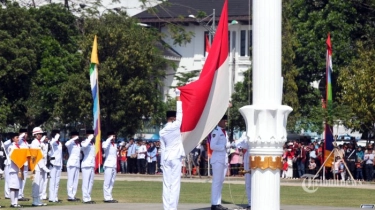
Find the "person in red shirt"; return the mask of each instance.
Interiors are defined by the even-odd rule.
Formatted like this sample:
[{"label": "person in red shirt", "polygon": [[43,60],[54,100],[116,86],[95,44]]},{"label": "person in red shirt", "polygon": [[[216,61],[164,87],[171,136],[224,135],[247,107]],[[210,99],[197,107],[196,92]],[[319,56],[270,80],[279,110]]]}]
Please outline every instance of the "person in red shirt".
[{"label": "person in red shirt", "polygon": [[283,168],[282,177],[283,179],[286,178],[288,169],[288,166],[287,159],[284,158],[283,161]]}]

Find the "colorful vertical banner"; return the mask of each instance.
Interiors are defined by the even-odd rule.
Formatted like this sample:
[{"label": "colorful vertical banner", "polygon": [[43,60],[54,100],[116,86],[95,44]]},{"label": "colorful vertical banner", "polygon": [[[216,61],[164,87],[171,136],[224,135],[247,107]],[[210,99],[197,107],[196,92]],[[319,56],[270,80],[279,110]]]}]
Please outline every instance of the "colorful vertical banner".
[{"label": "colorful vertical banner", "polygon": [[93,99],[93,128],[95,137],[95,152],[96,156],[95,160],[95,170],[99,169],[102,162],[101,137],[100,113],[99,94],[98,73],[98,67],[99,63],[97,49],[97,37],[95,34],[92,50],[91,56],[90,73],[90,80],[91,88]]},{"label": "colorful vertical banner", "polygon": [[[332,112],[329,111],[332,109],[332,102],[333,104],[332,95],[332,87],[331,78],[333,69],[332,68],[332,47],[331,42],[330,35],[328,32],[328,36],[326,42],[327,49],[326,60],[326,96],[325,103],[326,101],[325,108],[327,111],[328,115]],[[332,167],[332,163],[334,160],[334,156],[333,154],[329,156],[331,152],[332,152],[334,148],[333,145],[334,140],[332,130],[332,126],[327,120],[329,116],[327,116],[326,115],[325,131],[324,152],[324,159],[325,161],[328,157],[330,158],[326,161],[325,166],[330,167]]]}]

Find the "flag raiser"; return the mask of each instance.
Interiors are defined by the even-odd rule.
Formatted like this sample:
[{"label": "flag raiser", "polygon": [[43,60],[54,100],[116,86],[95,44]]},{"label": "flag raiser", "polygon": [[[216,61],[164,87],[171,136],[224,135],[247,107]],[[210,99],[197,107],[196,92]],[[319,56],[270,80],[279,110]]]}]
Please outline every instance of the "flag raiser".
[{"label": "flag raiser", "polygon": [[98,74],[98,65],[99,63],[97,49],[97,36],[95,35],[93,43],[92,51],[91,55],[90,74],[90,82],[93,99],[93,120],[94,118],[93,126],[95,142],[95,156],[96,154],[95,163],[95,171],[99,168],[102,163],[101,141],[101,136],[100,115],[99,95]]},{"label": "flag raiser", "polygon": [[[326,103],[325,108],[329,110],[330,109],[332,108],[332,92],[331,75],[333,70],[332,67],[332,47],[331,42],[330,35],[328,32],[328,36],[326,42],[327,49],[326,60]],[[325,166],[330,167],[332,166],[332,162],[334,161],[334,155],[329,156],[329,155],[333,150],[334,149],[333,144],[334,138],[333,140],[332,126],[326,120],[325,128],[325,132],[324,151],[324,159],[325,161],[327,157],[330,157],[330,159],[326,161]]]},{"label": "flag raiser", "polygon": [[182,107],[184,115],[182,120],[181,131],[185,153],[185,154],[189,154],[190,151],[213,130],[226,111],[230,97],[229,92],[230,87],[229,82],[228,47],[228,1],[225,0],[218,26],[210,51],[198,80],[178,88],[181,92]]}]

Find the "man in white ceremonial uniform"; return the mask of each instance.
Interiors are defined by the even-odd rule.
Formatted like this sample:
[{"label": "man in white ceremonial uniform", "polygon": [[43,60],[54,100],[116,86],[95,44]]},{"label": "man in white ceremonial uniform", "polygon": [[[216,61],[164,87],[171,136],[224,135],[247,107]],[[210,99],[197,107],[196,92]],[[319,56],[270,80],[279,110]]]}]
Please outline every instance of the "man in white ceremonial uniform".
[{"label": "man in white ceremonial uniform", "polygon": [[212,167],[212,173],[213,173],[212,177],[211,198],[211,210],[227,210],[228,208],[221,206],[221,195],[223,183],[227,172],[228,162],[228,149],[230,149],[230,144],[227,137],[225,129],[227,125],[227,117],[225,114],[222,119],[221,119],[216,127],[211,133],[211,138],[210,147],[212,151],[211,163]]},{"label": "man in white ceremonial uniform", "polygon": [[82,176],[82,197],[83,203],[88,204],[94,204],[95,202],[91,200],[91,196],[92,188],[94,182],[94,178],[95,158],[96,154],[95,153],[94,130],[86,130],[86,136],[87,136],[85,140],[81,142],[82,149],[84,157],[81,164]]},{"label": "man in white ceremonial uniform", "polygon": [[[5,153],[6,158],[4,162],[4,172],[5,178],[4,187],[4,191],[5,199],[10,199],[10,191],[8,186],[8,182],[7,180],[9,176],[9,169],[11,162],[9,155],[8,148],[12,143],[12,140],[10,139],[8,139],[2,145],[3,148]],[[9,132],[8,137],[9,138],[9,134],[12,134],[10,133]]]},{"label": "man in white ceremonial uniform", "polygon": [[67,148],[69,153],[69,157],[67,163],[67,171],[68,175],[67,186],[68,201],[72,202],[76,201],[80,201],[80,199],[75,197],[77,191],[79,178],[80,162],[81,151],[81,147],[79,139],[79,133],[76,131],[72,131],[70,135],[71,139],[66,142],[65,145]]},{"label": "man in white ceremonial uniform", "polygon": [[50,173],[49,194],[49,202],[59,203],[62,201],[58,199],[58,195],[59,185],[62,169],[62,144],[59,140],[60,136],[60,131],[58,130],[52,130],[51,134],[51,138],[52,138],[50,143],[51,149],[49,152],[51,166],[50,164]]},{"label": "man in white ceremonial uniform", "polygon": [[102,143],[102,147],[104,151],[105,155],[104,170],[104,181],[103,185],[104,201],[106,203],[117,203],[118,201],[113,199],[112,195],[112,191],[114,184],[117,171],[117,146],[115,142],[116,137],[114,132],[107,132],[108,138]]},{"label": "man in white ceremonial uniform", "polygon": [[236,143],[235,142],[237,148],[241,148],[247,151],[244,151],[244,170],[246,171],[245,176],[245,187],[248,201],[248,205],[246,208],[246,210],[250,210],[251,208],[251,174],[248,172],[250,172],[249,157],[250,157],[249,152],[249,146],[246,134],[244,131],[240,139],[237,140]]},{"label": "man in white ceremonial uniform", "polygon": [[[33,199],[32,206],[46,206],[47,204],[41,202],[40,196],[43,189],[42,187],[44,182],[43,176],[45,172],[46,173],[50,172],[48,168],[47,169],[45,159],[43,156],[43,158],[39,160],[35,167],[34,172],[35,173],[32,185],[32,195]],[[43,133],[44,133],[40,127],[35,127],[33,130],[33,136],[35,137],[30,146],[31,149],[41,149],[42,154],[44,155],[43,152],[44,146],[42,142]]]},{"label": "man in white ceremonial uniform", "polygon": [[[10,197],[11,203],[10,207],[15,208],[22,208],[22,206],[18,204],[18,199],[19,189],[21,188],[22,182],[21,178],[23,175],[23,169],[18,168],[18,166],[9,158],[10,163],[8,172],[7,176],[9,176],[7,180],[9,189],[10,189]],[[8,152],[10,158],[11,156],[14,151],[15,150],[20,149],[19,142],[19,135],[16,133],[10,133],[10,139],[12,140],[12,144],[8,147]]]},{"label": "man in white ceremonial uniform", "polygon": [[[47,169],[48,167],[47,165],[48,161],[48,156],[50,144],[49,146],[49,140],[47,136],[47,132],[43,133],[43,136],[41,140],[41,148],[43,156],[44,164],[45,162]],[[42,190],[40,193],[40,199],[43,200],[47,200],[47,194],[48,176],[48,172],[43,171],[42,174],[43,179]]]},{"label": "man in white ceremonial uniform", "polygon": [[[22,183],[20,187],[19,193],[18,196],[18,201],[29,201],[30,199],[24,197],[24,190],[28,173],[28,161],[26,161],[23,167],[23,174],[24,172]],[[24,148],[29,149],[30,147],[30,146],[27,141],[27,129],[20,129],[19,132],[19,143],[20,148]]]},{"label": "man in white ceremonial uniform", "polygon": [[181,168],[182,166],[182,158],[185,156],[180,129],[182,121],[183,114],[182,109],[182,103],[180,100],[180,92],[177,88],[176,93],[176,107],[177,111],[167,111],[166,118],[167,116],[167,123],[163,129],[159,132],[160,136],[161,162],[161,167],[163,171],[163,193],[162,197],[164,210],[177,210],[180,192]]}]

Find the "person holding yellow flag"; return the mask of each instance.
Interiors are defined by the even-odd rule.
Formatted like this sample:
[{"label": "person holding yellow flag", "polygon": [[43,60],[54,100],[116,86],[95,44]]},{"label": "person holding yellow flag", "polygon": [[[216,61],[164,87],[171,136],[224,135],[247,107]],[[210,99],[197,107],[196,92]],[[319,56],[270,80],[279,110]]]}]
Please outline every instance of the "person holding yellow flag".
[{"label": "person holding yellow flag", "polygon": [[[46,166],[46,164],[43,158],[44,157],[33,157],[33,153],[31,159],[35,159],[35,168],[34,172],[35,174],[32,185],[32,195],[33,199],[32,206],[44,206],[48,205],[46,203],[42,203],[40,199],[40,193],[41,193],[43,189],[42,187],[44,182],[43,175],[45,173],[49,173],[50,171]],[[31,149],[35,149],[39,150],[38,153],[41,153],[41,148],[42,150],[43,145],[41,140],[43,136],[43,130],[39,127],[35,127],[33,130],[33,136],[36,138],[32,141],[31,145]]]},{"label": "person holding yellow flag", "polygon": [[[7,179],[9,190],[10,188],[10,197],[11,203],[10,207],[15,208],[22,208],[22,206],[18,204],[18,198],[19,190],[21,187],[22,180],[21,179],[23,176],[23,169],[20,169],[13,158],[11,158],[11,162],[9,166],[8,175],[7,173],[8,179]],[[20,149],[19,142],[19,135],[16,133],[10,133],[9,136],[13,143],[8,147],[8,153],[10,157],[12,157],[12,153],[16,150]],[[24,164],[23,162],[22,165]]]}]

